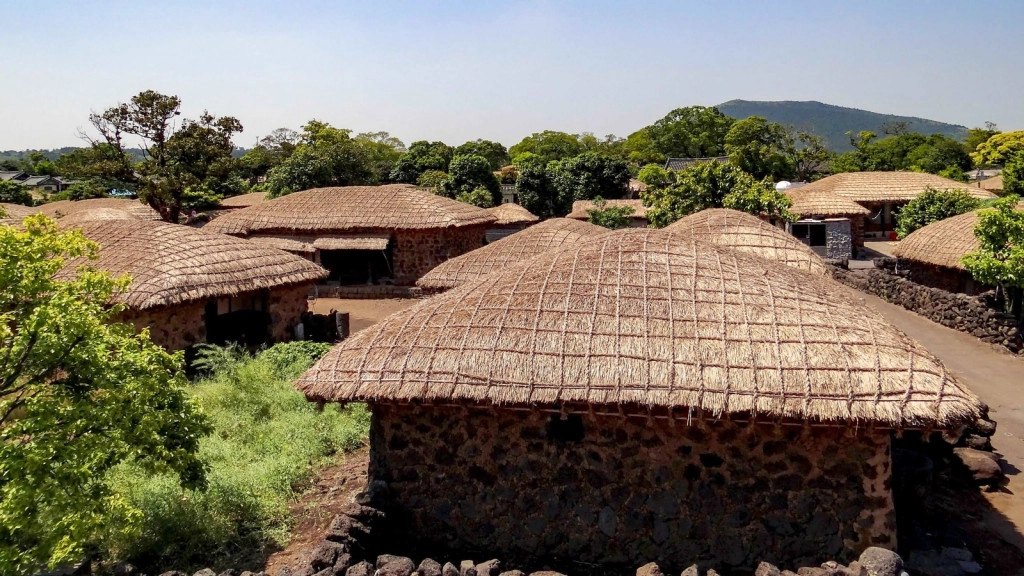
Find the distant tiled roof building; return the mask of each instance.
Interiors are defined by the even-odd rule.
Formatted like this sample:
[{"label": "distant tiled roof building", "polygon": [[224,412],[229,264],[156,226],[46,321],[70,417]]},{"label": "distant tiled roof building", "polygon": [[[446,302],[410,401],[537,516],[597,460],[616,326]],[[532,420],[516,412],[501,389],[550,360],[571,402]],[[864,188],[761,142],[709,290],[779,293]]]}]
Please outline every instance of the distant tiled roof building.
[{"label": "distant tiled roof building", "polygon": [[669,170],[678,171],[700,162],[708,162],[712,161],[717,162],[724,162],[728,161],[728,156],[718,156],[714,157],[682,158],[668,158],[665,165],[665,169]]},{"label": "distant tiled roof building", "polygon": [[30,175],[23,171],[0,171],[0,181],[16,181],[20,182],[30,177]]}]

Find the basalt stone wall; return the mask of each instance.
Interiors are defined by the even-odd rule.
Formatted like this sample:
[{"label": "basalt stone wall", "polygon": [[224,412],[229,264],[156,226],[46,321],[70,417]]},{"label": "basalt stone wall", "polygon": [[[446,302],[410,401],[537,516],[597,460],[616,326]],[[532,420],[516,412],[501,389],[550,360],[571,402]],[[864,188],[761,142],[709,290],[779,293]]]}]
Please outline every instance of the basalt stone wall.
[{"label": "basalt stone wall", "polygon": [[[1006,313],[995,307],[993,293],[970,296],[923,285],[883,269],[847,270],[831,266],[831,274],[837,281],[905,308],[939,324],[970,334],[984,341],[1002,346],[1015,353],[1024,353],[1024,341],[1021,334],[1021,328],[1013,315]],[[890,262],[882,261],[882,266],[890,266]]]},{"label": "basalt stone wall", "polygon": [[848,562],[869,545],[895,546],[895,520],[890,488],[890,435],[885,431],[853,433],[842,428],[736,424],[725,419],[708,425],[595,415],[570,415],[564,420],[550,413],[481,407],[467,408],[374,404],[368,482],[395,533],[389,541],[411,553],[491,554],[521,565],[596,565],[626,569],[654,560],[677,573],[694,562],[734,570],[753,570],[761,560],[788,565],[812,565],[829,558]]},{"label": "basalt stone wall", "polygon": [[486,230],[485,225],[441,229],[415,230],[408,231],[402,230],[394,232],[392,243],[395,285],[411,285],[427,272],[449,259],[483,246]]},{"label": "basalt stone wall", "polygon": [[170,351],[184,350],[192,346],[206,341],[205,308],[205,301],[190,302],[172,306],[141,310],[127,310],[117,317],[117,321],[133,324],[138,332],[149,327],[152,342]]},{"label": "basalt stone wall", "polygon": [[268,310],[271,320],[271,336],[274,342],[283,342],[293,340],[295,335],[294,329],[297,324],[301,322],[302,316],[308,309],[308,296],[313,286],[313,282],[304,284],[272,289],[269,295]]},{"label": "basalt stone wall", "polygon": [[826,253],[825,258],[829,260],[840,261],[847,261],[851,257],[853,246],[853,239],[851,227],[851,222],[848,220],[831,220],[825,222],[826,236]]},{"label": "basalt stone wall", "polygon": [[864,233],[866,216],[861,215],[850,216],[851,225],[852,241],[855,247],[864,247]]}]

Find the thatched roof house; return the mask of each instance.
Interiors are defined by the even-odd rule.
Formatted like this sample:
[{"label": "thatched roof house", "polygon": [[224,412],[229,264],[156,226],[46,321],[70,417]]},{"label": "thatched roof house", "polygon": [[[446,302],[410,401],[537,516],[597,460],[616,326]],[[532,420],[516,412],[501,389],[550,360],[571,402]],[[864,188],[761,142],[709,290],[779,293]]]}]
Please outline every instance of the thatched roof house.
[{"label": "thatched roof house", "polygon": [[161,220],[159,213],[146,204],[138,200],[119,198],[98,198],[77,201],[63,200],[44,204],[38,207],[37,211],[41,212],[51,218],[62,218],[79,211],[100,208],[115,209],[124,211],[141,220]]},{"label": "thatched roof house", "polygon": [[540,218],[518,204],[509,202],[487,209],[490,214],[496,218],[495,222],[486,229],[486,242],[493,242],[519,231],[540,221]]},{"label": "thatched roof house", "polygon": [[687,216],[667,226],[665,230],[690,236],[696,240],[750,254],[819,275],[827,275],[826,265],[822,258],[807,246],[786,232],[752,215],[732,209],[708,209]]},{"label": "thatched roof house", "polygon": [[380,504],[407,534],[403,542],[491,553],[508,559],[569,559],[612,569],[654,560],[671,572],[696,562],[731,571],[751,571],[761,559],[778,564],[803,559],[852,558],[868,545],[894,545],[894,512],[890,489],[890,428],[957,428],[977,418],[981,404],[931,354],[830,280],[748,255],[654,230],[623,230],[571,244],[509,267],[396,314],[336,346],[298,381],[297,386],[314,401],[369,401],[373,415],[369,482],[379,487]]},{"label": "thatched roof house", "polygon": [[57,224],[63,228],[74,228],[90,222],[106,221],[111,220],[142,220],[137,216],[127,211],[115,208],[96,207],[72,211],[68,214],[57,219]]},{"label": "thatched roof house", "polygon": [[264,192],[255,192],[226,198],[222,199],[217,207],[220,209],[236,209],[249,207],[267,201],[267,194]]},{"label": "thatched roof house", "polygon": [[385,185],[313,189],[291,194],[227,213],[210,222],[204,229],[247,238],[260,238],[286,249],[312,254],[314,259],[330,270],[331,279],[343,283],[370,283],[381,282],[410,285],[423,274],[445,260],[483,245],[485,229],[496,219],[485,210],[406,185]]},{"label": "thatched roof house", "polygon": [[1003,188],[1003,179],[1001,174],[973,183],[972,185],[984,190],[994,193],[1002,192]]},{"label": "thatched roof house", "polygon": [[67,274],[83,264],[118,275],[129,274],[133,280],[127,291],[117,296],[116,301],[128,306],[124,319],[140,328],[149,327],[154,341],[172,350],[181,349],[203,342],[243,341],[251,344],[290,339],[295,325],[307,307],[306,296],[310,285],[326,276],[326,271],[304,259],[276,250],[263,248],[241,239],[174,224],[133,219],[102,219],[75,224],[86,236],[101,246],[97,260],[78,259],[68,263]]},{"label": "thatched roof house", "polygon": [[805,187],[789,189],[785,193],[792,203],[790,210],[793,214],[801,218],[811,218],[818,217],[822,218],[839,217],[865,216],[870,214],[869,210],[849,199],[827,190],[809,190]]},{"label": "thatched roof house", "polygon": [[[628,207],[634,209],[630,217],[632,227],[647,227],[649,222],[646,217],[647,208],[643,205],[641,200],[637,199],[615,199],[611,200],[606,200],[606,207]],[[565,218],[580,220],[587,220],[590,218],[588,211],[597,208],[592,200],[581,200],[573,202],[572,210]]]},{"label": "thatched roof house", "polygon": [[483,247],[446,261],[429,272],[417,281],[417,286],[430,291],[441,291],[453,288],[514,264],[541,254],[549,250],[579,241],[585,238],[609,232],[607,229],[585,222],[562,218],[554,218],[535,225]]},{"label": "thatched roof house", "polygon": [[912,200],[928,188],[943,190],[962,190],[977,198],[986,199],[995,198],[995,194],[961,182],[927,173],[896,171],[869,171],[836,174],[808,184],[798,189],[805,194],[827,192],[855,202],[868,209],[870,213],[865,223],[865,231],[867,235],[875,237],[889,237],[895,226],[893,214],[898,208]]},{"label": "thatched roof house", "polygon": [[847,260],[854,254],[856,247],[863,247],[865,223],[871,212],[856,202],[827,190],[806,190],[805,186],[787,189],[785,193],[792,203],[789,211],[798,217],[798,221],[787,225],[787,230],[821,256],[831,260]]}]

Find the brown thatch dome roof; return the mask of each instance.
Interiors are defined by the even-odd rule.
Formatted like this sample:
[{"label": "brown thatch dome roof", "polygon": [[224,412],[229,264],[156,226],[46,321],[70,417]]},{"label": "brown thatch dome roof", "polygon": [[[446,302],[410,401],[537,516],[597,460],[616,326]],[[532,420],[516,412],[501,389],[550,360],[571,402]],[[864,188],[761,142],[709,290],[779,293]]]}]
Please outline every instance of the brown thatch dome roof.
[{"label": "brown thatch dome roof", "polygon": [[954,216],[935,222],[914,231],[896,245],[892,254],[898,258],[961,270],[965,270],[960,260],[963,256],[980,248],[980,244],[973,231],[978,221],[978,210]]},{"label": "brown thatch dome roof", "polygon": [[826,191],[859,203],[907,202],[913,199],[929,187],[941,190],[963,190],[976,198],[987,199],[997,197],[992,193],[964,183],[932,174],[900,171],[867,171],[836,174],[798,188],[803,192],[811,192]]},{"label": "brown thatch dome roof", "polygon": [[489,224],[495,220],[486,210],[465,203],[445,198],[409,185],[395,185],[321,188],[297,192],[224,214],[207,224],[205,229],[228,234],[241,235],[256,233],[327,233],[366,230],[427,229]]},{"label": "brown thatch dome roof", "polygon": [[57,224],[63,228],[78,227],[85,223],[90,222],[113,220],[139,220],[140,218],[124,210],[115,208],[97,207],[74,211],[67,215],[57,219]]},{"label": "brown thatch dome roof", "polygon": [[20,224],[23,219],[28,216],[40,212],[37,208],[28,207],[23,205],[7,203],[0,203],[0,209],[6,216],[0,218],[0,224]]},{"label": "brown thatch dome roof", "polygon": [[223,296],[230,296],[250,291],[315,281],[327,277],[326,270],[300,257],[281,251],[263,247],[245,240],[180,225],[152,221],[130,220],[106,220],[82,223],[81,229],[84,235],[100,245],[99,258],[95,260],[79,259],[71,261],[65,269],[69,273],[77,267],[84,265],[107,271],[114,275],[129,274],[133,280],[128,290],[117,299],[132,308],[143,309]]},{"label": "brown thatch dome roof", "polygon": [[219,202],[219,208],[235,209],[248,207],[267,201],[266,192],[255,192],[246,194],[225,198]]},{"label": "brown thatch dome roof", "polygon": [[700,241],[750,254],[819,275],[828,275],[826,265],[819,255],[788,233],[752,215],[740,211],[728,209],[708,209],[687,216],[667,226],[664,230],[691,236]]},{"label": "brown thatch dome roof", "polygon": [[38,207],[39,211],[51,218],[59,218],[68,216],[79,211],[100,208],[110,208],[124,211],[141,220],[161,220],[159,213],[147,205],[138,200],[119,198],[98,198],[77,201],[63,200],[44,204]]},{"label": "brown thatch dome roof", "polygon": [[845,217],[863,215],[869,215],[870,211],[857,203],[827,190],[807,190],[803,187],[787,190],[786,194],[793,203],[789,211],[800,217],[822,216],[827,217]]},{"label": "brown thatch dome roof", "polygon": [[585,237],[606,233],[607,229],[585,222],[563,218],[556,218],[547,220],[467,253],[448,260],[433,269],[418,280],[416,285],[422,288],[437,290],[445,290],[458,286],[558,247],[576,242]]},{"label": "brown thatch dome roof", "polygon": [[496,218],[494,225],[503,225],[538,222],[540,218],[518,204],[512,203],[506,203],[487,209],[487,211]]},{"label": "brown thatch dome roof", "polygon": [[[610,200],[606,200],[606,207],[628,207],[633,208],[633,212],[630,217],[636,219],[644,219],[646,214],[647,209],[639,199],[614,199]],[[589,220],[589,215],[587,211],[596,208],[593,200],[580,200],[573,203],[571,213],[565,217],[580,220]]]},{"label": "brown thatch dome roof", "polygon": [[553,250],[406,309],[340,343],[299,379],[296,386],[312,399],[332,401],[400,401],[531,406],[607,406],[669,412],[681,419],[741,415],[845,424],[863,423],[899,427],[926,426],[946,427],[974,421],[980,410],[979,399],[959,384],[931,354],[831,280],[653,229],[620,230]]},{"label": "brown thatch dome roof", "polygon": [[1003,179],[1001,174],[976,182],[974,185],[981,189],[993,192],[998,192],[1003,190]]}]

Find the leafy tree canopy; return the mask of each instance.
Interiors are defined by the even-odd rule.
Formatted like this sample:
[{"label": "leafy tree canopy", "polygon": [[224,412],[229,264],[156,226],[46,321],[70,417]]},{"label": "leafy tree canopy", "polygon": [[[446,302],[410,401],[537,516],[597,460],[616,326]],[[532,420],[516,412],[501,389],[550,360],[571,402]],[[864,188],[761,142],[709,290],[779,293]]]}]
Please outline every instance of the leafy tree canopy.
[{"label": "leafy tree canopy", "polygon": [[896,228],[898,238],[903,239],[912,232],[934,222],[975,210],[981,205],[981,201],[960,190],[939,190],[929,187],[901,209],[896,216],[897,223]]},{"label": "leafy tree canopy", "polygon": [[351,131],[334,127],[327,123],[316,120],[312,120],[304,126],[299,144],[288,158],[268,173],[266,184],[268,196],[272,198],[298,191],[325,186],[346,186],[372,184],[375,176],[366,155],[364,148],[351,137]]},{"label": "leafy tree canopy", "polygon": [[667,156],[663,153],[657,150],[651,137],[650,128],[644,128],[629,135],[622,145],[622,150],[627,160],[636,165],[655,164],[663,165],[667,160]]},{"label": "leafy tree canopy", "polygon": [[626,161],[605,156],[595,152],[586,152],[577,156],[563,160],[549,168],[553,185],[557,193],[557,206],[559,215],[565,215],[571,210],[573,201],[584,200],[591,200],[598,197],[607,198],[620,198],[626,193],[630,175]]},{"label": "leafy tree canopy", "polygon": [[590,223],[610,229],[617,229],[629,227],[631,223],[631,216],[634,212],[634,208],[627,206],[608,206],[607,201],[603,198],[599,196],[594,199],[594,208],[587,210],[588,216],[588,220]]},{"label": "leafy tree canopy", "polygon": [[544,164],[553,161],[557,161],[579,155],[585,151],[584,145],[578,136],[563,132],[547,130],[542,132],[532,134],[510,148],[509,152],[514,160],[524,153],[536,154]]},{"label": "leafy tree canopy", "polygon": [[487,140],[477,139],[479,140],[467,142],[455,148],[453,152],[453,156],[480,156],[486,158],[493,172],[497,171],[510,162],[510,158],[508,150],[502,144]]},{"label": "leafy tree canopy", "polygon": [[985,128],[973,128],[968,130],[968,135],[965,142],[965,146],[970,153],[974,153],[979,146],[995,135],[1000,133],[995,123],[987,122]]},{"label": "leafy tree canopy", "polygon": [[758,181],[735,165],[711,161],[697,163],[677,172],[675,182],[665,186],[649,186],[640,196],[647,209],[646,216],[653,227],[661,228],[685,216],[705,209],[726,207],[785,220],[792,220],[793,216],[787,211],[792,202],[769,181]]},{"label": "leafy tree canopy", "polygon": [[1024,153],[1017,155],[1006,162],[1002,175],[1003,187],[1004,194],[1015,194],[1019,196],[1024,196]]},{"label": "leafy tree canopy", "polygon": [[542,218],[548,218],[565,215],[568,211],[563,211],[550,173],[538,162],[531,162],[520,165],[520,172],[515,184],[517,196],[521,205],[532,213]]},{"label": "leafy tree canopy", "polygon": [[648,186],[659,187],[667,186],[675,181],[675,173],[667,170],[658,164],[648,164],[639,170],[636,178]]},{"label": "leafy tree canopy", "polygon": [[429,170],[422,173],[417,180],[416,184],[421,187],[429,188],[436,193],[440,193],[440,187],[444,182],[448,180],[448,174],[442,171],[436,170]]},{"label": "leafy tree canopy", "polygon": [[11,181],[0,181],[0,202],[14,204],[29,206],[33,206],[33,199],[30,193],[25,187],[18,183]]},{"label": "leafy tree canopy", "polygon": [[171,355],[150,341],[146,332],[137,335],[131,326],[111,322],[122,308],[107,305],[112,295],[126,288],[129,278],[113,279],[107,274],[81,268],[70,277],[55,277],[69,259],[94,255],[97,247],[78,232],[60,232],[52,221],[38,215],[26,219],[26,230],[0,227],[0,481],[0,574],[33,573],[45,566],[80,558],[83,543],[105,528],[104,522],[117,510],[124,519],[134,517],[127,504],[112,493],[105,481],[105,472],[122,462],[137,462],[150,471],[175,472],[183,487],[203,487],[205,469],[196,455],[200,438],[210,430],[205,418],[185,396],[181,354]]},{"label": "leafy tree canopy", "polygon": [[473,205],[482,208],[489,208],[495,205],[491,192],[485,188],[478,187],[470,191],[457,194],[455,198],[458,201]]},{"label": "leafy tree canopy", "polygon": [[770,178],[774,181],[793,178],[795,171],[795,144],[794,139],[787,129],[780,124],[771,122],[762,117],[753,116],[735,122],[725,136],[725,151],[731,162],[758,179]]},{"label": "leafy tree canopy", "polygon": [[420,174],[428,170],[449,171],[449,165],[453,157],[453,148],[442,142],[415,141],[411,144],[408,150],[398,161],[393,168],[389,179],[395,182],[412,183],[416,182]]},{"label": "leafy tree canopy", "polygon": [[912,170],[937,174],[952,167],[964,171],[972,168],[972,160],[963,144],[947,136],[936,134],[927,136],[917,133],[899,133],[877,140],[874,132],[860,132],[855,140],[851,135],[851,140],[854,150],[839,156],[833,164],[833,172]]},{"label": "leafy tree canopy", "polygon": [[723,114],[715,107],[692,106],[675,109],[646,129],[654,151],[667,157],[710,157],[725,155],[725,138],[735,120]]},{"label": "leafy tree canopy", "polygon": [[362,150],[362,154],[366,159],[373,174],[373,183],[381,183],[389,181],[392,170],[406,151],[404,143],[396,137],[391,136],[388,132],[381,131],[370,133],[362,133],[355,136],[354,141]]},{"label": "leafy tree canopy", "polygon": [[1016,131],[996,134],[992,136],[986,141],[978,146],[975,152],[970,155],[978,167],[992,166],[1002,166],[1013,157],[1024,154],[1024,131]]},{"label": "leafy tree canopy", "polygon": [[501,203],[500,184],[494,174],[487,159],[481,156],[455,156],[450,164],[448,178],[439,186],[439,194],[451,198],[458,199],[464,195],[473,194],[473,204],[480,206],[483,202],[476,191],[480,189],[486,190],[490,195],[490,202],[485,208]]},{"label": "leafy tree canopy", "polygon": [[1001,291],[1008,296],[1009,309],[1020,318],[1022,313],[1022,291],[1024,291],[1024,211],[1016,209],[1016,205],[1021,201],[1019,196],[1012,194],[995,201],[991,209],[981,210],[974,233],[980,242],[980,249],[964,256],[962,262],[975,280],[984,284],[1000,287]]}]

